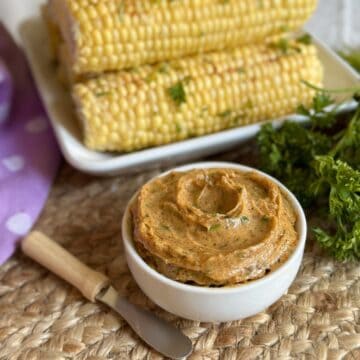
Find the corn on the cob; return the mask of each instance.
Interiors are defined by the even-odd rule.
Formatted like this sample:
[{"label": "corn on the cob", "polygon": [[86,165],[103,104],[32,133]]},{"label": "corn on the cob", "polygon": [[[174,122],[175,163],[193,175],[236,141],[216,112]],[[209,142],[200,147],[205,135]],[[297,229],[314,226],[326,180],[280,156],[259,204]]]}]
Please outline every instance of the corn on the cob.
[{"label": "corn on the cob", "polygon": [[110,70],[120,70],[125,68],[164,61],[189,55],[260,42],[266,37],[286,31],[294,30],[302,26],[315,9],[317,0],[180,0],[173,1],[165,0],[146,1],[135,0],[49,0],[48,9],[48,19],[59,28],[62,37],[61,56],[63,64],[71,76],[76,78],[84,74],[99,73]]},{"label": "corn on the cob", "polygon": [[292,113],[300,103],[310,104],[314,92],[300,82],[303,79],[320,86],[322,81],[322,68],[314,45],[290,44],[286,54],[278,48],[272,48],[265,45],[252,45],[227,51],[205,54],[156,65],[146,65],[134,70],[106,74],[77,84],[72,88],[78,114],[83,125],[85,143],[89,148],[99,150],[129,151],[167,143],[218,131],[224,129],[252,123]]}]

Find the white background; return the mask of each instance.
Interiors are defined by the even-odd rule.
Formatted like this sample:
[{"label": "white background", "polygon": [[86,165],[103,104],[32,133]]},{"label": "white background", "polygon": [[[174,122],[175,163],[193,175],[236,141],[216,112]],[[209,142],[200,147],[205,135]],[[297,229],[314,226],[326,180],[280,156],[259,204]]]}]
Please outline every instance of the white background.
[{"label": "white background", "polygon": [[[311,30],[323,40],[330,44],[333,47],[338,49],[347,46],[355,46],[360,48],[360,0],[319,0],[319,5],[316,12],[310,21],[307,28]],[[29,13],[34,12],[38,9],[40,3],[44,3],[44,0],[0,0],[0,20],[10,25],[11,29],[16,32],[14,23],[18,23],[19,18],[28,16]]]},{"label": "white background", "polygon": [[315,34],[328,43],[333,47],[337,49],[344,47],[355,47],[360,48],[360,0],[319,0],[319,7],[307,26],[308,29],[312,30]]}]

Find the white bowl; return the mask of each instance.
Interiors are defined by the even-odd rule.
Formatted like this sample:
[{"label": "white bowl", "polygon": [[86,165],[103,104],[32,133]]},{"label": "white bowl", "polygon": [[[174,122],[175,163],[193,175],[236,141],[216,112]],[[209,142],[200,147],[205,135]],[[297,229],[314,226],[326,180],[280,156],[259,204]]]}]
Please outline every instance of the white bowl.
[{"label": "white bowl", "polygon": [[296,212],[297,216],[296,226],[299,238],[297,246],[286,262],[277,269],[259,279],[232,287],[211,288],[185,284],[169,279],[152,268],[143,260],[134,247],[131,220],[130,206],[135,199],[137,194],[132,197],[125,211],[122,223],[122,234],[128,266],[135,280],[146,295],[155,303],[169,312],[188,319],[209,322],[222,322],[245,318],[253,315],[265,309],[279,299],[287,290],[293,281],[299,269],[303,255],[307,229],[305,216],[301,206],[293,194],[283,185],[278,181],[270,176],[255,169],[241,165],[224,162],[201,162],[174,168],[158,176],[163,176],[172,171],[185,171],[197,168],[231,168],[246,171],[255,171],[270,179],[280,187],[288,198]]}]

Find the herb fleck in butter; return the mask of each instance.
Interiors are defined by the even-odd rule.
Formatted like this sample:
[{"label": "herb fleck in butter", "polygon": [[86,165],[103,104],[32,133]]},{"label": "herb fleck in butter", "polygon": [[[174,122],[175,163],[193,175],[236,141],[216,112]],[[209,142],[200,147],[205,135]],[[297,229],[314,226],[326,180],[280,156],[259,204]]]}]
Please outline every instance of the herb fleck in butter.
[{"label": "herb fleck in butter", "polygon": [[215,224],[211,225],[208,229],[208,231],[215,231],[220,229],[221,228],[221,224]]}]

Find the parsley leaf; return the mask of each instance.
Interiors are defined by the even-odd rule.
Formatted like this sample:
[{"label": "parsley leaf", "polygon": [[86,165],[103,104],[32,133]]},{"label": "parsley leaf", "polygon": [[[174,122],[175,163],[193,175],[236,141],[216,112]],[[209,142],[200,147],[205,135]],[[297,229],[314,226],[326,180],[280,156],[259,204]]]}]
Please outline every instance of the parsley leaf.
[{"label": "parsley leaf", "polygon": [[344,58],[353,68],[359,72],[360,72],[360,49],[356,50],[354,49],[352,50],[344,51],[340,51],[338,52],[340,56]]},{"label": "parsley leaf", "polygon": [[183,83],[180,81],[173,85],[173,86],[168,88],[167,91],[169,95],[170,96],[177,106],[179,106],[183,103],[186,102],[186,94]]},{"label": "parsley leaf", "polygon": [[331,149],[332,143],[326,136],[318,132],[311,132],[300,124],[294,122],[286,121],[280,129],[276,129],[270,124],[263,125],[257,137],[260,153],[260,160],[262,169],[278,178],[282,181],[296,194],[303,205],[308,205],[313,202],[314,196],[307,190],[314,178],[313,172],[309,166],[311,162],[317,154],[325,154]]},{"label": "parsley leaf", "polygon": [[315,237],[323,247],[327,249],[339,260],[352,259],[360,259],[360,171],[355,170],[345,162],[337,160],[330,156],[320,156],[316,158],[313,166],[318,177],[317,183],[314,184],[317,190],[324,186],[328,189],[329,197],[328,203],[330,215],[335,223],[335,229],[334,234],[330,234],[319,228],[314,229]]},{"label": "parsley leaf", "polygon": [[347,162],[349,164],[358,169],[360,169],[360,110],[360,106],[352,118],[342,136],[333,148],[330,153],[330,155]]},{"label": "parsley leaf", "polygon": [[306,45],[310,45],[312,43],[312,39],[311,35],[310,35],[306,33],[302,35],[297,38],[296,41]]},{"label": "parsley leaf", "polygon": [[313,128],[329,128],[334,125],[336,119],[336,115],[337,107],[335,106],[331,111],[327,110],[327,106],[334,104],[334,101],[327,92],[320,92],[313,98],[312,109],[306,108],[303,104],[299,105],[297,109],[297,113],[309,117],[310,122]]}]

